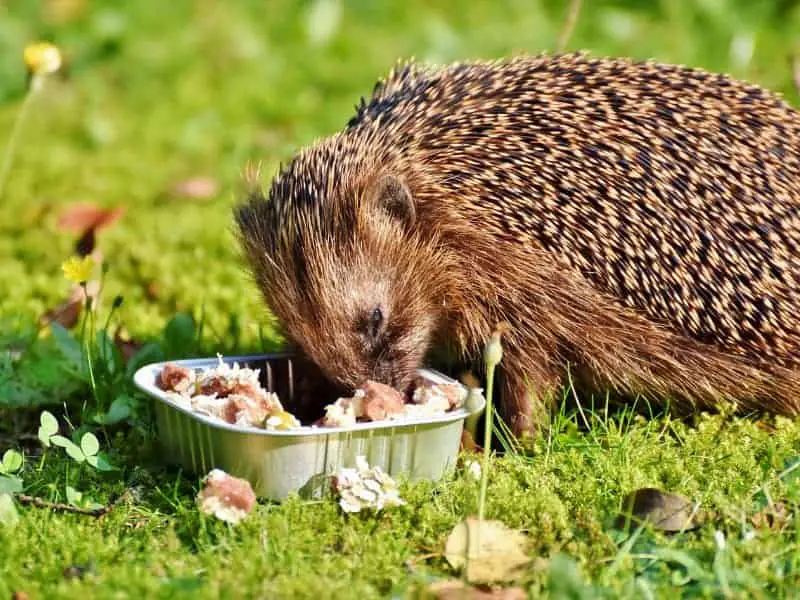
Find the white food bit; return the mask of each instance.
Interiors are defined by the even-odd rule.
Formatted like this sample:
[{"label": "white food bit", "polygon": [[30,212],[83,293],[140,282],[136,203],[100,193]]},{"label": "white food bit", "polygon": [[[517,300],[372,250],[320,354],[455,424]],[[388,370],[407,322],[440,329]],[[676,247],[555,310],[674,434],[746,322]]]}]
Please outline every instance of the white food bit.
[{"label": "white food bit", "polygon": [[256,501],[255,495],[248,481],[231,476],[220,469],[214,469],[206,477],[203,482],[203,487],[196,498],[200,511],[206,514],[212,514],[217,518],[235,525],[248,515],[254,506]]},{"label": "white food bit", "polygon": [[187,377],[180,380],[174,387],[174,392],[179,394],[190,395],[194,391],[196,384],[196,379],[197,375],[195,371],[189,370]]},{"label": "white food bit", "polygon": [[447,410],[459,408],[463,406],[469,392],[461,385],[441,384],[430,386],[421,386],[415,390],[412,399],[415,404],[432,404],[437,407],[446,407],[442,410]]},{"label": "white food bit", "polygon": [[241,367],[235,361],[232,366],[224,362],[221,354],[217,354],[218,366],[202,371],[198,379],[198,384],[201,385],[213,379],[223,379],[232,384],[238,383],[245,384],[251,384],[257,387],[260,386],[259,378],[260,370]]},{"label": "white food bit", "polygon": [[[180,382],[180,391],[165,391],[165,395],[179,404],[189,407],[196,412],[226,422],[232,419],[235,426],[274,429],[279,428],[290,429],[303,427],[293,415],[285,411],[276,393],[267,391],[261,385],[259,379],[260,370],[241,367],[236,362],[231,366],[224,362],[221,355],[217,353],[218,363],[215,367],[197,371],[189,370],[190,376]],[[207,389],[220,389],[217,382],[222,383],[221,390],[248,388],[255,391],[256,398],[242,392],[218,397],[218,393],[208,394],[197,393],[201,387],[208,385]]]},{"label": "white food bit", "polygon": [[358,419],[364,416],[363,407],[363,403],[365,395],[364,390],[357,390],[352,398],[340,398],[334,403],[325,407],[326,414],[323,421],[324,425],[330,427],[343,427],[355,425]]},{"label": "white food bit", "polygon": [[224,398],[217,398],[216,394],[211,395],[198,395],[194,396],[189,400],[194,411],[221,419],[224,410],[228,403],[228,400]]},{"label": "white food bit", "polygon": [[173,391],[166,391],[165,394],[168,398],[174,401],[179,404],[183,405],[190,404],[190,398],[188,395],[184,395]]},{"label": "white food bit", "polygon": [[266,419],[265,424],[265,428],[269,430],[282,429],[293,429],[300,428],[301,424],[294,416],[289,413],[284,411],[279,414],[274,414]]},{"label": "white food bit", "polygon": [[370,468],[364,456],[357,456],[355,468],[341,468],[333,478],[334,488],[340,496],[339,504],[343,511],[353,513],[366,509],[371,509],[379,511],[386,507],[400,506],[406,503],[400,498],[396,483],[392,478],[377,466]]}]

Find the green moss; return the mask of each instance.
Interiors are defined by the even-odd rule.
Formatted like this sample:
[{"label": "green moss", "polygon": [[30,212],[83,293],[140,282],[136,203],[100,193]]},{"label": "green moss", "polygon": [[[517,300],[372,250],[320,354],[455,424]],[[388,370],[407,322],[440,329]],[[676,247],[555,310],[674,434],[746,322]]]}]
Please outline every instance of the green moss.
[{"label": "green moss", "polygon": [[[439,62],[553,48],[566,7],[553,1],[345,3],[339,27],[326,43],[312,43],[305,32],[310,4],[246,0],[228,3],[98,2],[61,24],[46,16],[47,2],[11,2],[0,23],[0,132],[9,132],[25,87],[20,49],[39,36],[56,41],[68,55],[68,76],[53,80],[32,107],[0,210],[0,338],[9,342],[68,293],[59,268],[75,240],[55,226],[60,209],[79,200],[126,208],[124,219],[100,235],[99,243],[111,267],[105,299],[124,294],[121,320],[137,338],[155,337],[177,311],[205,318],[203,351],[229,346],[230,315],[239,317],[242,350],[258,350],[260,328],[270,343],[276,336],[260,298],[242,269],[230,230],[240,171],[248,160],[260,160],[267,177],[299,147],[344,125],[357,101],[399,56]],[[751,420],[702,417],[690,425],[663,416],[650,420],[621,415],[603,418],[563,415],[552,434],[535,441],[527,456],[496,459],[489,484],[488,516],[528,532],[532,557],[553,558],[553,571],[537,562],[521,582],[535,595],[559,596],[558,589],[608,597],[721,596],[789,597],[800,582],[800,530],[793,519],[780,530],[760,530],[751,538],[749,519],[770,498],[784,502],[794,515],[800,502],[799,470],[777,478],[800,453],[800,425],[781,421],[772,432]],[[452,526],[476,509],[478,483],[466,476],[403,488],[409,506],[377,516],[343,516],[334,502],[263,504],[238,528],[204,519],[194,507],[197,478],[165,470],[149,433],[134,428],[101,440],[123,472],[98,476],[70,465],[51,452],[41,473],[28,460],[25,491],[58,500],[67,478],[102,502],[131,485],[140,496],[100,520],[25,507],[15,530],[0,528],[0,597],[22,589],[35,598],[216,597],[378,598],[401,592],[430,575],[451,576],[439,553]],[[701,66],[750,79],[797,99],[783,54],[793,46],[800,13],[788,3],[730,1],[695,3],[586,2],[570,47]],[[716,517],[699,530],[674,537],[644,531],[629,548],[611,524],[624,494],[643,486],[657,486],[698,500]],[[45,348],[19,365],[0,361],[0,392],[6,407],[47,402],[81,404],[88,391],[60,373],[61,360]],[[165,194],[172,183],[198,175],[213,176],[221,185],[217,196],[205,201],[177,200]],[[64,567],[92,562],[95,572],[82,579],[65,579]],[[149,299],[144,288],[151,279],[158,284],[158,297]],[[726,535],[725,550],[716,548],[715,529]],[[11,430],[17,413],[2,427]]]}]

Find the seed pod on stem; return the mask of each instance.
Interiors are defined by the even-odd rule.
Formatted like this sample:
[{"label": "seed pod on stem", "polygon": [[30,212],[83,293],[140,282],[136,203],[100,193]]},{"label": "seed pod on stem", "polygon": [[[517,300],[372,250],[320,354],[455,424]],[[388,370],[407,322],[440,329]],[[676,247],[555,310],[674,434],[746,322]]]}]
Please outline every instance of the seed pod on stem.
[{"label": "seed pod on stem", "polygon": [[479,503],[479,521],[483,520],[485,508],[485,499],[488,480],[488,465],[493,424],[493,405],[492,401],[494,374],[495,367],[502,361],[503,351],[500,337],[510,329],[510,324],[504,321],[497,324],[484,351],[484,361],[486,369],[487,384],[486,389],[485,428],[483,465],[481,471],[481,481]]}]

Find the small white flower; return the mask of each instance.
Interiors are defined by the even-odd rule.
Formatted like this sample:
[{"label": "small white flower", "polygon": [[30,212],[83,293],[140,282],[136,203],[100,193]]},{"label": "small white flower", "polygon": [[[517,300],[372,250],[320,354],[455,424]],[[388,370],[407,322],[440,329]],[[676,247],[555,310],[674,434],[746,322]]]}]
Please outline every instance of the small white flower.
[{"label": "small white flower", "polygon": [[370,468],[364,456],[357,456],[355,462],[356,468],[341,468],[333,478],[334,488],[340,496],[339,504],[345,512],[358,512],[363,509],[368,508],[379,511],[388,506],[400,506],[406,503],[400,498],[395,481],[378,467]]}]

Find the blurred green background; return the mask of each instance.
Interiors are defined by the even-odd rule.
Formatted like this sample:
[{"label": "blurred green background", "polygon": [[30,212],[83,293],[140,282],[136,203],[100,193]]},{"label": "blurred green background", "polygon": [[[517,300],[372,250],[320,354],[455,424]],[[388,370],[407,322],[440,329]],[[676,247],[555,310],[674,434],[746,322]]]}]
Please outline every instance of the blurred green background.
[{"label": "blurred green background", "polygon": [[[25,45],[40,38],[56,43],[65,54],[66,67],[35,100],[25,126],[0,212],[0,319],[33,320],[63,299],[68,289],[59,267],[71,250],[75,237],[56,228],[59,209],[79,201],[126,208],[124,219],[100,235],[100,246],[111,266],[107,299],[120,292],[127,298],[121,315],[130,330],[140,336],[156,332],[174,311],[206,309],[210,325],[223,329],[230,314],[241,315],[245,336],[252,336],[263,311],[258,295],[241,268],[231,234],[230,206],[235,202],[241,170],[249,159],[262,161],[265,179],[296,149],[345,125],[356,103],[398,58],[413,56],[422,61],[440,62],[554,50],[570,2],[553,0],[479,1],[406,0],[397,2],[315,0],[310,2],[235,0],[158,1],[9,0],[0,4],[0,143],[3,147],[27,87],[22,52]],[[791,57],[800,40],[800,3],[788,1],[696,0],[651,2],[585,0],[567,49],[584,49],[596,55],[621,55],[687,64],[730,73],[784,93],[795,103]],[[177,198],[167,193],[176,183],[199,177],[210,178],[212,190],[209,198]]]}]

